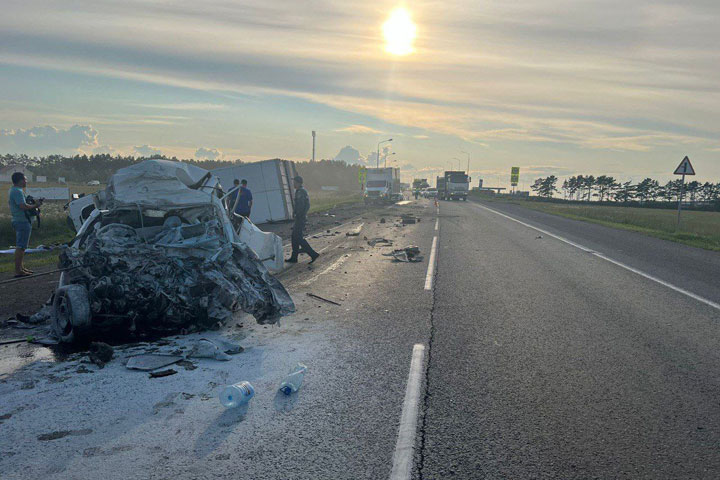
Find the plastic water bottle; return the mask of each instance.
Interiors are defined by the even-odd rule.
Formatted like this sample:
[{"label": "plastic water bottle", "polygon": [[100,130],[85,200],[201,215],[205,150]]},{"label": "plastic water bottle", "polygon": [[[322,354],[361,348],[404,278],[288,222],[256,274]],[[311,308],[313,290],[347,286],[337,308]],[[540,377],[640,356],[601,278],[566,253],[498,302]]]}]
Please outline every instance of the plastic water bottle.
[{"label": "plastic water bottle", "polygon": [[307,368],[304,364],[298,363],[293,370],[285,379],[280,385],[280,389],[285,395],[289,395],[292,393],[297,392],[301,385],[305,374],[307,370]]},{"label": "plastic water bottle", "polygon": [[222,404],[227,408],[233,408],[246,403],[255,396],[255,391],[252,385],[248,381],[243,381],[235,384],[226,386],[220,394],[219,399]]}]

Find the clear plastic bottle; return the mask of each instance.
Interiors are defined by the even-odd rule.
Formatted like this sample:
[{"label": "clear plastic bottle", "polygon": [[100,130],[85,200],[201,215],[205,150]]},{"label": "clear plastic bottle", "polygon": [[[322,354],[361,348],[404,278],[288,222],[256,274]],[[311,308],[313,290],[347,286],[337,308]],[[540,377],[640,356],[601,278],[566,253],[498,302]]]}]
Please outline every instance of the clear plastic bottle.
[{"label": "clear plastic bottle", "polygon": [[220,402],[227,408],[233,408],[246,403],[255,396],[255,391],[252,385],[248,381],[243,381],[235,384],[226,386],[219,395]]},{"label": "clear plastic bottle", "polygon": [[298,363],[293,370],[285,379],[280,385],[280,389],[285,395],[289,395],[292,393],[297,392],[300,387],[301,387],[304,376],[308,368],[302,363]]}]

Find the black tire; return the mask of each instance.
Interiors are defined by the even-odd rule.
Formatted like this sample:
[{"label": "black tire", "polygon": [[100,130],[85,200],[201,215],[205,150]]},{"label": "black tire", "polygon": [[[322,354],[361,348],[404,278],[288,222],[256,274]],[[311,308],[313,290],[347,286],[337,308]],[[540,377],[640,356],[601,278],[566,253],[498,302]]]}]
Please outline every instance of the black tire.
[{"label": "black tire", "polygon": [[91,323],[91,316],[88,293],[84,286],[72,284],[61,287],[57,289],[53,300],[52,319],[52,327],[59,340],[64,343],[71,343],[76,342],[86,337],[90,331]]}]

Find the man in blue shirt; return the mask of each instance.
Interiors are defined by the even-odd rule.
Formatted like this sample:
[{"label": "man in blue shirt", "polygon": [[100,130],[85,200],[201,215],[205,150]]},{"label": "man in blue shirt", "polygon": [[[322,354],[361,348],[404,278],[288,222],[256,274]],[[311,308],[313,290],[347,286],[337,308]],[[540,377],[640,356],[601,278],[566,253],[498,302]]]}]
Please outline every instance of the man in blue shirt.
[{"label": "man in blue shirt", "polygon": [[234,187],[240,186],[237,191],[230,195],[230,205],[235,205],[234,212],[241,216],[248,217],[250,216],[253,203],[253,199],[251,191],[247,187],[247,180],[243,179],[240,183],[236,178],[234,182]]},{"label": "man in blue shirt", "polygon": [[28,246],[32,227],[26,212],[38,208],[42,205],[42,199],[31,205],[26,204],[25,194],[23,190],[27,184],[24,174],[20,172],[16,172],[11,176],[13,184],[9,191],[8,201],[12,217],[12,225],[16,233],[15,264],[15,277],[30,276],[33,272],[27,269],[23,265],[25,250]]}]

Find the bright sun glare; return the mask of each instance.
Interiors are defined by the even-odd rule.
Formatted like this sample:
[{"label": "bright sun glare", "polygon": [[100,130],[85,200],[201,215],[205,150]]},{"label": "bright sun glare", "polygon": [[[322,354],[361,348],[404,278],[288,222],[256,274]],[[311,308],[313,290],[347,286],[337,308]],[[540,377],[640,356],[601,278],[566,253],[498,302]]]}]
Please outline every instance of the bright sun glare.
[{"label": "bright sun glare", "polygon": [[383,25],[383,33],[385,40],[385,50],[389,53],[396,55],[406,55],[413,52],[413,42],[416,36],[416,25],[413,23],[409,13],[405,8],[400,7],[393,10],[387,20]]}]

